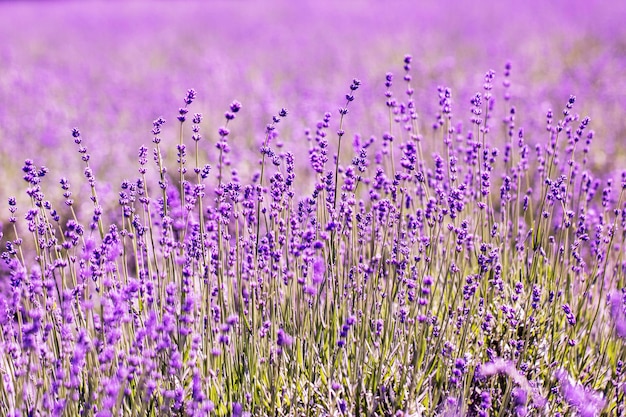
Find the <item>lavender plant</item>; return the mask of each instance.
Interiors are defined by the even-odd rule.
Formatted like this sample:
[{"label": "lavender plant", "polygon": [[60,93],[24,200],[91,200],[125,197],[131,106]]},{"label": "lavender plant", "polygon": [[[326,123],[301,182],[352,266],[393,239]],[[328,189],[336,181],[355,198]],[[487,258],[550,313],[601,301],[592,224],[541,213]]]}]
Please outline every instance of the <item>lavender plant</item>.
[{"label": "lavender plant", "polygon": [[[511,64],[507,62],[502,77],[488,70],[477,93],[457,100],[452,89],[441,86],[436,93],[438,113],[431,123],[419,114],[412,77],[412,57],[404,57],[401,83],[389,72],[381,83],[382,123],[368,140],[355,133],[347,156],[347,127],[358,124],[347,109],[359,96],[360,80],[353,80],[340,110],[324,114],[315,128],[287,143],[307,143],[312,187],[298,186],[296,160],[306,156],[283,148],[279,131],[289,113],[283,108],[270,120],[258,149],[259,168],[246,180],[230,167],[229,155],[236,154],[239,116],[246,108],[234,100],[212,142],[201,135],[203,114],[188,117],[198,93],[188,89],[177,117],[178,137],[163,137],[164,118],[153,121],[151,149],[143,145],[138,149],[137,174],[120,184],[116,203],[101,201],[86,139],[78,129],[71,130],[90,194],[78,212],[69,180],[28,159],[22,167],[28,205],[8,199],[8,227],[4,227],[0,296],[0,414],[10,416],[137,416],[274,415],[438,416],[625,415],[626,305],[626,171],[605,177],[595,173],[588,160],[594,135],[591,119],[575,113],[576,97],[567,98],[561,112],[547,111],[543,135],[530,138],[519,121],[511,86]],[[217,148],[217,167],[209,166],[202,149]]]}]

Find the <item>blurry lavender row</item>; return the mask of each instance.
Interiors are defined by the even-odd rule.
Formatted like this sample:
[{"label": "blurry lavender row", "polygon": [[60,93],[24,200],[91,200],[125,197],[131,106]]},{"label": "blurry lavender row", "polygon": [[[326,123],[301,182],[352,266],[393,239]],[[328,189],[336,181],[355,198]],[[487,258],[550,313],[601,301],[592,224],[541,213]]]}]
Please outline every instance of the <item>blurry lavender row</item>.
[{"label": "blurry lavender row", "polygon": [[[3,182],[0,201],[19,192],[11,178],[24,159],[54,153],[54,157],[45,161],[55,178],[68,174],[62,171],[80,172],[80,161],[75,158],[67,130],[79,124],[88,144],[98,152],[91,162],[97,175],[114,165],[117,169],[107,174],[107,183],[116,184],[133,173],[127,167],[140,145],[149,143],[149,121],[178,106],[178,93],[192,86],[202,93],[195,109],[205,114],[205,132],[218,132],[222,110],[235,98],[243,103],[246,114],[231,131],[240,156],[236,165],[248,177],[258,168],[248,163],[255,160],[267,120],[275,109],[285,105],[292,112],[282,138],[295,146],[304,143],[304,128],[313,128],[326,111],[335,112],[342,98],[337,92],[355,75],[363,80],[362,97],[351,109],[351,117],[359,123],[346,126],[347,137],[357,133],[382,135],[387,112],[380,99],[385,91],[383,76],[407,52],[413,53],[413,85],[425,138],[432,137],[429,128],[436,120],[437,85],[451,87],[455,105],[463,110],[483,83],[479,75],[491,67],[499,71],[507,60],[514,64],[514,82],[510,91],[531,142],[543,142],[542,126],[533,125],[550,108],[555,108],[571,93],[578,94],[581,113],[594,114],[594,128],[602,145],[593,156],[595,164],[611,171],[626,159],[618,144],[626,131],[626,123],[620,115],[626,106],[625,55],[625,31],[619,24],[626,8],[614,2],[505,2],[466,5],[462,2],[369,2],[300,2],[274,1],[265,3],[239,2],[184,3],[154,2],[105,3],[9,2],[0,4],[0,178]],[[217,133],[208,134],[202,148],[214,164]],[[165,140],[176,141],[172,123],[166,128]],[[307,168],[298,160],[300,171]]]}]

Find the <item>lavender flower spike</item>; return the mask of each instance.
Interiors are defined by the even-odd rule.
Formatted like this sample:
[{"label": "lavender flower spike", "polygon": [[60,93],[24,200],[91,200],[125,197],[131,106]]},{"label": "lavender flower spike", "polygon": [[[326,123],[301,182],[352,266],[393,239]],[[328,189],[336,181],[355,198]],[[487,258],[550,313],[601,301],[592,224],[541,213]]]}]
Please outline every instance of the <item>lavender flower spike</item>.
[{"label": "lavender flower spike", "polygon": [[598,416],[605,405],[606,401],[601,394],[586,388],[578,383],[573,383],[571,378],[568,373],[563,368],[554,373],[560,385],[561,392],[566,402],[577,410],[580,417],[593,417]]}]

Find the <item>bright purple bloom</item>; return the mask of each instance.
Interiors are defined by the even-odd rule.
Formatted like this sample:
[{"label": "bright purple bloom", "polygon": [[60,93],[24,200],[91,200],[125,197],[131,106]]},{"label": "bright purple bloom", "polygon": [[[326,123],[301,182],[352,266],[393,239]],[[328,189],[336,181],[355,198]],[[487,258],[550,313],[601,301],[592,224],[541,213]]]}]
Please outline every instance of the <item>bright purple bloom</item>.
[{"label": "bright purple bloom", "polygon": [[606,403],[606,399],[599,393],[587,388],[572,380],[566,371],[561,369],[554,373],[560,385],[560,390],[563,397],[568,404],[576,409],[581,417],[595,417],[599,415]]}]

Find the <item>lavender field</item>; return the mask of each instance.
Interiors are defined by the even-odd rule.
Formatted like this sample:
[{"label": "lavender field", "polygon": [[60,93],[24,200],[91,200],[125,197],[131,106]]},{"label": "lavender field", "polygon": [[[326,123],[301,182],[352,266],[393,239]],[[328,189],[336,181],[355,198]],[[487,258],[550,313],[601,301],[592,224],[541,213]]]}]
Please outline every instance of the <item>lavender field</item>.
[{"label": "lavender field", "polygon": [[593,0],[519,1],[259,1],[0,2],[0,353],[0,416],[520,416],[626,416],[626,24],[626,3]]}]

